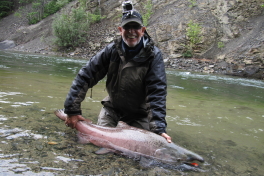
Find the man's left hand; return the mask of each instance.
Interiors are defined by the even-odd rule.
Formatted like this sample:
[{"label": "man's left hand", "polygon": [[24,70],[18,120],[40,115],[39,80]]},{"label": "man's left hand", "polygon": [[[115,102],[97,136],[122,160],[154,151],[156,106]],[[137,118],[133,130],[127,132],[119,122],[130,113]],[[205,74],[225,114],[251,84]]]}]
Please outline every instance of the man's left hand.
[{"label": "man's left hand", "polygon": [[169,143],[173,142],[172,141],[170,136],[165,133],[161,133],[161,136],[165,138],[168,142]]}]

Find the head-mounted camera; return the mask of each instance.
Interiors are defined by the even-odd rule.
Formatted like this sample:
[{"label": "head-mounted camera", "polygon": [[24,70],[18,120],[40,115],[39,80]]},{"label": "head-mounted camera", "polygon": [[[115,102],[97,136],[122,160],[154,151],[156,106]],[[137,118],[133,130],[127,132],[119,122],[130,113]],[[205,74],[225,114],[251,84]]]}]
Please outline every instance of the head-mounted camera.
[{"label": "head-mounted camera", "polygon": [[131,1],[126,1],[122,3],[123,10],[123,14],[131,13],[129,14],[131,14],[133,10],[133,5]]},{"label": "head-mounted camera", "polygon": [[121,26],[123,26],[130,22],[135,22],[141,25],[142,27],[143,25],[143,21],[142,17],[139,12],[134,9],[133,6],[132,2],[130,1],[124,1],[122,4],[123,10],[123,14],[121,22]]}]

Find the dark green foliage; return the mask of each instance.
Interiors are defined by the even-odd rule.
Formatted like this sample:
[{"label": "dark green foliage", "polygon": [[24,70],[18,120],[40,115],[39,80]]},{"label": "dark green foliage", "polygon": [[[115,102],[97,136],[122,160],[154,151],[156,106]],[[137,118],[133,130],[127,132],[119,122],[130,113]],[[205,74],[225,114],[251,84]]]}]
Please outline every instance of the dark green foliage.
[{"label": "dark green foliage", "polygon": [[183,55],[182,56],[185,58],[191,58],[193,55],[192,51],[188,50],[187,50],[181,54]]},{"label": "dark green foliage", "polygon": [[27,17],[29,21],[29,24],[35,24],[40,21],[38,14],[38,12],[31,12],[27,14]]},{"label": "dark green foliage", "polygon": [[44,11],[43,18],[45,18],[50,15],[55,13],[60,10],[62,6],[58,4],[56,0],[53,0],[51,1],[44,6]]},{"label": "dark green foliage", "polygon": [[85,40],[85,35],[87,34],[89,27],[88,19],[87,14],[83,8],[78,8],[80,9],[75,9],[69,14],[65,12],[62,14],[57,16],[54,20],[52,24],[52,26],[54,34],[57,38],[57,39],[55,43],[60,47],[65,48],[76,47],[81,45]]},{"label": "dark green foliage", "polygon": [[32,1],[32,9],[29,13],[28,11],[27,17],[30,25],[31,24],[35,24],[39,22],[41,20],[55,13],[61,9],[62,7],[68,3],[69,3],[69,0],[48,0],[50,1],[42,0],[23,0],[24,3],[29,3],[27,2]]},{"label": "dark green foliage", "polygon": [[88,16],[89,23],[92,24],[96,23],[101,21],[104,17],[101,16],[101,13],[99,8],[97,7],[95,11],[93,12],[95,13],[89,13]]},{"label": "dark green foliage", "polygon": [[198,47],[198,45],[201,41],[201,32],[202,28],[199,23],[195,23],[192,21],[191,21],[186,25],[188,26],[186,30],[186,44],[183,44],[184,48],[185,48],[182,55],[184,56],[182,57],[192,57],[193,55],[193,50]]},{"label": "dark green foliage", "polygon": [[1,0],[0,3],[0,18],[7,16],[13,9],[13,2],[12,2],[5,0]]},{"label": "dark green foliage", "polygon": [[19,0],[19,3],[24,4],[28,4],[33,2],[35,0]]},{"label": "dark green foliage", "polygon": [[145,7],[143,7],[146,12],[142,15],[144,26],[148,26],[148,23],[151,16],[154,12],[153,11],[153,5],[151,0],[148,0],[146,4],[143,6]]},{"label": "dark green foliage", "polygon": [[201,40],[201,28],[200,24],[196,23],[195,23],[192,21],[191,21],[187,24],[188,26],[188,27],[186,31],[186,36],[188,37],[189,43],[190,48],[193,49]]},{"label": "dark green foliage", "polygon": [[86,41],[86,36],[89,31],[89,25],[98,22],[104,18],[106,18],[101,16],[101,11],[99,7],[97,7],[93,13],[90,13],[86,11],[87,9],[86,5],[86,0],[82,0],[80,5],[77,9],[73,9],[69,14],[65,12],[55,18],[52,24],[53,32],[54,34],[57,38],[55,42],[55,44],[61,48],[72,48],[80,46]]}]

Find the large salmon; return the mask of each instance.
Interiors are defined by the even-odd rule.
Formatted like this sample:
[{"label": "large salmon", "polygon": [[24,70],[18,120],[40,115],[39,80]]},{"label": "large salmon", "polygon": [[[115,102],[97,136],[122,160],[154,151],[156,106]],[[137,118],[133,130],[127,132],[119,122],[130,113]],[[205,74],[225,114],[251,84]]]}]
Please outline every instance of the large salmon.
[{"label": "large salmon", "polygon": [[[108,149],[110,151],[124,155],[132,158],[148,160],[149,161],[155,161],[151,163],[163,163],[173,169],[185,169],[189,170],[190,164],[191,162],[196,161],[204,162],[204,159],[199,155],[192,152],[173,143],[168,143],[165,138],[152,132],[130,126],[125,123],[120,121],[116,127],[104,127],[97,125],[93,124],[88,118],[86,121],[81,121],[77,122],[76,127],[81,137],[83,143],[90,142],[97,146]],[[65,121],[67,117],[63,110],[58,110],[54,112],[56,116]],[[196,170],[195,168],[190,170]]]}]

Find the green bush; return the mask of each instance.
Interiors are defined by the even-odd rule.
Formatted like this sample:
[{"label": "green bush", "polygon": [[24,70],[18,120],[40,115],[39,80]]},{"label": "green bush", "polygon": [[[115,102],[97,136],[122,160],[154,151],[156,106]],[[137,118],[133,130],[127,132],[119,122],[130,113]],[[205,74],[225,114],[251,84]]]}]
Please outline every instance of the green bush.
[{"label": "green bush", "polygon": [[45,18],[50,15],[55,13],[61,9],[61,6],[62,8],[64,4],[57,3],[57,1],[55,0],[53,0],[51,1],[44,6],[44,11],[43,18]]},{"label": "green bush", "polygon": [[218,42],[217,45],[218,43],[218,48],[221,49],[225,46],[223,42]]},{"label": "green bush", "polygon": [[63,7],[64,6],[73,0],[57,0],[56,4],[57,2],[57,6]]},{"label": "green bush", "polygon": [[201,41],[201,28],[200,24],[196,23],[195,23],[192,21],[190,21],[187,25],[186,34],[187,40],[186,44],[182,44],[182,46],[184,46],[183,56],[186,57],[192,57],[193,55],[193,51]]},{"label": "green bush", "polygon": [[87,14],[83,8],[78,8],[80,9],[75,9],[69,14],[65,12],[55,18],[52,24],[52,26],[54,34],[57,38],[55,42],[56,45],[63,48],[76,47],[81,45],[85,40],[85,35],[86,35],[89,28],[89,26]]},{"label": "green bush", "polygon": [[88,13],[88,19],[90,24],[93,24],[99,22],[106,17],[102,17],[101,14],[100,9],[97,7],[95,11],[93,12],[95,13]]},{"label": "green bush", "polygon": [[190,3],[192,3],[188,6],[191,8],[197,5],[197,4],[196,0],[189,0]]},{"label": "green bush", "polygon": [[150,18],[153,13],[153,8],[152,1],[150,0],[148,0],[146,5],[144,7],[144,11],[145,9],[146,13],[142,15],[143,21],[143,25],[146,26],[147,26]]},{"label": "green bush", "polygon": [[0,1],[0,18],[7,16],[10,12],[11,10],[12,12],[13,6],[13,2],[10,2],[6,0],[7,1]]},{"label": "green bush", "polygon": [[195,22],[191,21],[186,25],[188,26],[186,36],[188,37],[189,43],[190,48],[193,49],[195,47],[196,47],[197,44],[201,42],[201,26],[197,23],[193,23]]},{"label": "green bush", "polygon": [[41,20],[42,18],[42,10],[40,10],[42,6],[41,1],[39,0],[37,2],[33,2],[32,4],[32,8],[34,9],[33,11],[28,13],[27,16],[27,18],[29,22],[29,24],[35,24]]},{"label": "green bush", "polygon": [[37,23],[41,20],[47,17],[52,14],[56,13],[58,11],[65,5],[70,2],[69,1],[69,0],[31,0],[20,0],[21,3],[27,3],[32,2],[32,9],[28,12],[27,16],[29,23],[29,24],[33,24]]},{"label": "green bush", "polygon": [[38,14],[38,12],[31,12],[27,14],[27,18],[29,22],[29,24],[35,24],[40,21]]},{"label": "green bush", "polygon": [[189,50],[187,50],[183,52],[182,55],[184,58],[191,58],[193,56],[193,52]]},{"label": "green bush", "polygon": [[22,4],[28,4],[33,2],[35,0],[19,0],[19,3]]}]

